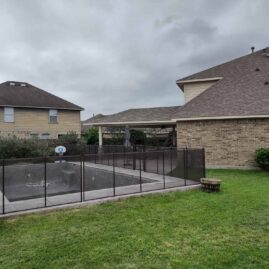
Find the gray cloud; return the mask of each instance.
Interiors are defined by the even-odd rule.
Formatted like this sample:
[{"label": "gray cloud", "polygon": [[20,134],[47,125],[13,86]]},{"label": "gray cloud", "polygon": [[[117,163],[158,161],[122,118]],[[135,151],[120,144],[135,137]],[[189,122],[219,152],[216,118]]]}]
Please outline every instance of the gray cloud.
[{"label": "gray cloud", "polygon": [[182,94],[175,83],[176,79],[249,52],[252,45],[261,48],[267,46],[267,31],[269,2],[264,0],[252,1],[208,1],[197,0],[193,1],[181,0],[159,1],[134,1],[114,0],[94,1],[80,0],[76,1],[52,0],[2,0],[0,12],[0,45],[0,81],[13,80],[26,81],[84,107],[83,118],[99,113],[108,114],[132,107],[161,106],[182,104],[183,100]]}]

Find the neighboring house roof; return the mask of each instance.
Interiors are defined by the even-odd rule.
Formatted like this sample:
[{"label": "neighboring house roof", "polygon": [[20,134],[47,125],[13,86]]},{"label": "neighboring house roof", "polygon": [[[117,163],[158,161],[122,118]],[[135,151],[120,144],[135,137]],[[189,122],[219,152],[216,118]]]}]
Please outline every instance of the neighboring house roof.
[{"label": "neighboring house roof", "polygon": [[182,108],[179,106],[174,106],[170,107],[162,107],[146,108],[142,108],[130,109],[114,114],[101,117],[93,122],[85,122],[84,125],[113,125],[136,124],[153,124],[172,123],[171,116],[180,110]]},{"label": "neighboring house roof", "polygon": [[192,80],[196,81],[210,79],[219,79],[215,84],[187,103],[184,106],[180,111],[174,114],[172,118],[178,120],[196,118],[216,118],[267,117],[269,114],[269,48],[264,49],[230,61],[184,78],[177,81],[177,83],[180,87],[184,86],[184,81],[188,81]]},{"label": "neighboring house roof", "polygon": [[82,121],[82,124],[88,123],[92,123],[99,122],[97,121],[104,117],[106,117],[106,116],[102,114],[98,114],[93,116],[92,117],[87,119],[88,120]]},{"label": "neighboring house roof", "polygon": [[28,83],[21,82],[8,81],[0,84],[0,106],[24,107],[35,108],[50,108],[72,110],[83,110],[83,108],[65,100],[47,92],[32,85]]},{"label": "neighboring house roof", "polygon": [[94,116],[90,118],[89,118],[86,120],[81,122],[81,129],[82,133],[86,133],[84,132],[89,129],[90,128],[92,128],[88,125],[84,125],[86,124],[84,123],[89,124],[93,123],[98,122],[99,119],[103,117],[104,117],[106,116],[102,114],[98,114]]}]

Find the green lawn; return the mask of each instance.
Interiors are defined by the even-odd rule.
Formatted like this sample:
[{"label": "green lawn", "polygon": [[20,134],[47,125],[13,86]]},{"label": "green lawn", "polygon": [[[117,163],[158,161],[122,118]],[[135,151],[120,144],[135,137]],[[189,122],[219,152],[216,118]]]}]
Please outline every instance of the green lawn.
[{"label": "green lawn", "polygon": [[170,268],[230,268],[242,269],[249,268],[269,268],[269,174],[264,172],[228,170],[209,170],[208,176],[221,178],[224,182],[222,192],[218,194],[208,194],[197,190],[183,193],[177,192],[160,195],[151,195],[79,209],[64,210],[0,220],[0,268],[16,269],[47,268],[45,269],[62,268]]}]

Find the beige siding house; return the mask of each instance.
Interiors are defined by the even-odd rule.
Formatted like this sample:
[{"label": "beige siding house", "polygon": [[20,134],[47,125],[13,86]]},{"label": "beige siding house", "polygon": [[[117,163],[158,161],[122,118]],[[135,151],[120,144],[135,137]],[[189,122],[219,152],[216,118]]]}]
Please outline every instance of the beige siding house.
[{"label": "beige siding house", "polygon": [[21,82],[8,81],[4,83],[0,84],[0,137],[14,136],[21,138],[56,139],[61,135],[65,134],[70,131],[73,131],[80,135],[81,131],[80,114],[82,108],[69,102],[40,89],[30,84]]}]

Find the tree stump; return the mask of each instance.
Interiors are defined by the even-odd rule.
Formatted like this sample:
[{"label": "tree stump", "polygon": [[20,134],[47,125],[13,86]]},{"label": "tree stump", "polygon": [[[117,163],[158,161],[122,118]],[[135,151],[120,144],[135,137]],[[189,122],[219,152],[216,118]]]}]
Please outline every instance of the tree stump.
[{"label": "tree stump", "polygon": [[220,186],[222,181],[218,179],[208,178],[202,178],[201,177],[200,182],[202,186],[202,190],[208,192],[219,192],[220,190]]}]

